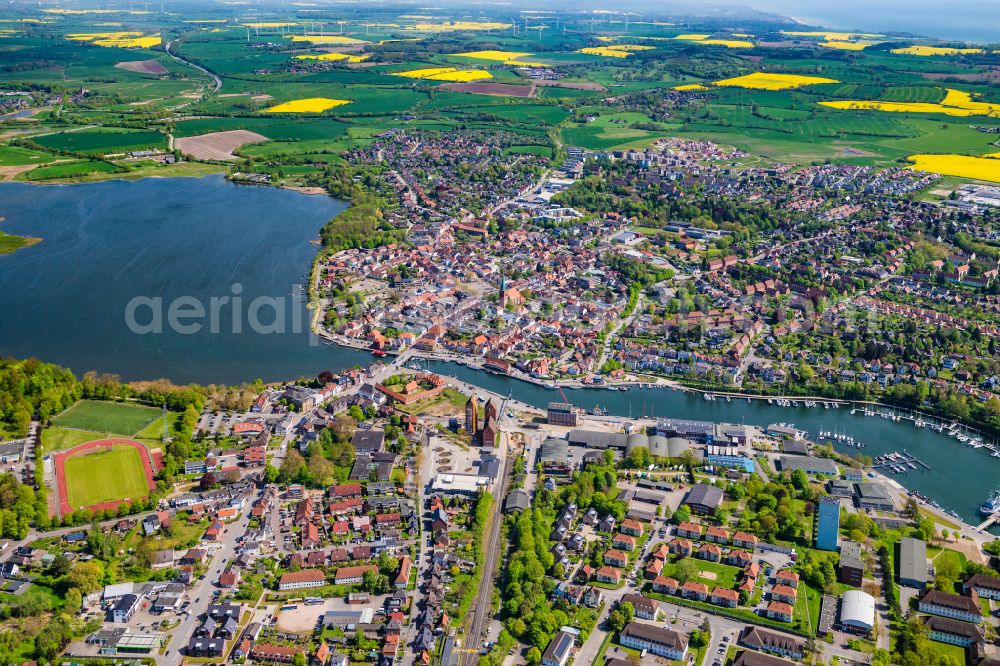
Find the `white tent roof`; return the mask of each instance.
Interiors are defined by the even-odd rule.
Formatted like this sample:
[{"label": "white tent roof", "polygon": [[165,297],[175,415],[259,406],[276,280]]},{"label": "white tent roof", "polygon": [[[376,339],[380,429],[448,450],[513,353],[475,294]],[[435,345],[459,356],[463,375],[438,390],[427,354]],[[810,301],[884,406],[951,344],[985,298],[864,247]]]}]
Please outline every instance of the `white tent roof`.
[{"label": "white tent roof", "polygon": [[850,590],[845,592],[842,598],[841,615],[841,622],[845,625],[868,629],[873,628],[875,620],[875,599],[867,593],[857,590]]}]

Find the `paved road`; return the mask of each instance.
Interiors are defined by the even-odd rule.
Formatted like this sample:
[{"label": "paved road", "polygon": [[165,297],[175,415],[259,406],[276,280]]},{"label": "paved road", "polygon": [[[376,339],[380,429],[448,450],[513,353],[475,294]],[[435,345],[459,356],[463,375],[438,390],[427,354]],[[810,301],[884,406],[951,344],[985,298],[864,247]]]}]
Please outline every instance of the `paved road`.
[{"label": "paved road", "polygon": [[181,652],[194,630],[199,625],[213,598],[212,594],[215,584],[225,567],[235,556],[236,540],[246,532],[250,518],[249,506],[259,496],[259,492],[253,499],[248,500],[239,520],[227,525],[202,580],[196,580],[187,593],[190,604],[187,615],[182,618],[180,624],[169,632],[172,637],[164,658],[159,661],[166,666],[177,666],[185,660]]},{"label": "paved road", "polygon": [[[594,630],[590,634],[575,658],[575,663],[590,665],[595,661],[600,646],[610,628],[601,628],[610,613],[625,594],[639,594],[643,576],[645,559],[655,543],[662,541],[654,536],[647,541],[643,550],[636,558],[631,568],[627,571],[624,578],[626,582],[622,587],[614,590],[603,590],[605,602],[597,619]],[[659,529],[662,520],[658,519],[650,526],[654,531]],[[633,575],[637,577],[638,586],[632,580]]]},{"label": "paved road", "polygon": [[222,80],[215,74],[203,67],[187,59],[172,52],[171,49],[174,43],[173,41],[168,41],[164,48],[165,53],[173,59],[181,63],[200,71],[209,76],[213,79],[214,92],[216,93],[220,91],[222,87]]}]

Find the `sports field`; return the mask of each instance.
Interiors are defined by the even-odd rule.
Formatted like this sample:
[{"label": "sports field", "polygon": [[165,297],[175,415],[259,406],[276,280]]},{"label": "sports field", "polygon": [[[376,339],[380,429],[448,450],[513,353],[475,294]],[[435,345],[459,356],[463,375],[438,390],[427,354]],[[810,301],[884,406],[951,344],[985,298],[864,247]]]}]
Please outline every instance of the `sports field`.
[{"label": "sports field", "polygon": [[66,458],[63,463],[65,472],[66,498],[69,506],[75,509],[116,500],[144,497],[149,494],[149,487],[139,451],[134,446],[116,445],[109,449],[105,448],[97,449],[93,452],[82,453]]},{"label": "sports field", "polygon": [[84,430],[100,433],[107,433],[133,436],[161,415],[160,410],[145,406],[112,402],[83,400],[79,402],[52,419],[53,425],[65,428]]}]

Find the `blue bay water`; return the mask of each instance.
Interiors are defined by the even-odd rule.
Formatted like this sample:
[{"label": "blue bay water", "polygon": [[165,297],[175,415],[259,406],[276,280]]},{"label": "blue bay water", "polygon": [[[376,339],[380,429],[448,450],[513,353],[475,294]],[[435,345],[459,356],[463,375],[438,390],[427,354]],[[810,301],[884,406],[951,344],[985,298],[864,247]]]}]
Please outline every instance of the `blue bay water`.
[{"label": "blue bay water", "polygon": [[[0,228],[9,233],[43,238],[43,242],[0,257],[0,356],[36,357],[70,367],[78,376],[89,370],[117,373],[127,380],[168,378],[178,383],[233,383],[261,378],[269,381],[314,375],[325,369],[346,367],[371,360],[368,354],[309,342],[307,313],[301,296],[292,295],[296,284],[302,284],[318,247],[311,243],[324,223],[346,207],[345,203],[323,196],[308,196],[286,190],[232,184],[219,175],[202,178],[118,180],[76,185],[0,184]],[[244,305],[261,295],[281,299],[287,332],[298,319],[302,333],[259,335],[248,330],[249,315],[245,306],[241,334],[234,331],[231,308],[219,308],[219,335],[209,333],[207,318],[201,334],[183,335],[164,327],[164,334],[136,335],[126,325],[125,310],[134,297],[162,297],[164,316],[172,299],[192,296],[208,310],[211,297],[233,296],[233,284],[241,284]],[[258,319],[266,324],[274,320],[274,307],[260,309]],[[151,322],[152,311],[140,307],[135,318],[142,323]]]}]

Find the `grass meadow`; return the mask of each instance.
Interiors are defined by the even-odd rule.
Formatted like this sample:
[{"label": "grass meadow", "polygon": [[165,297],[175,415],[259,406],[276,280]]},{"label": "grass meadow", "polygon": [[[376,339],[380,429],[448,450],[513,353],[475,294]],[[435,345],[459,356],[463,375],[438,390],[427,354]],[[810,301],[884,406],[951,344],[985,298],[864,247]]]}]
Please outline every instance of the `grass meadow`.
[{"label": "grass meadow", "polygon": [[149,425],[161,415],[161,410],[151,407],[122,403],[84,400],[79,402],[52,419],[54,425],[68,429],[86,430],[95,433],[118,434],[131,437]]}]

